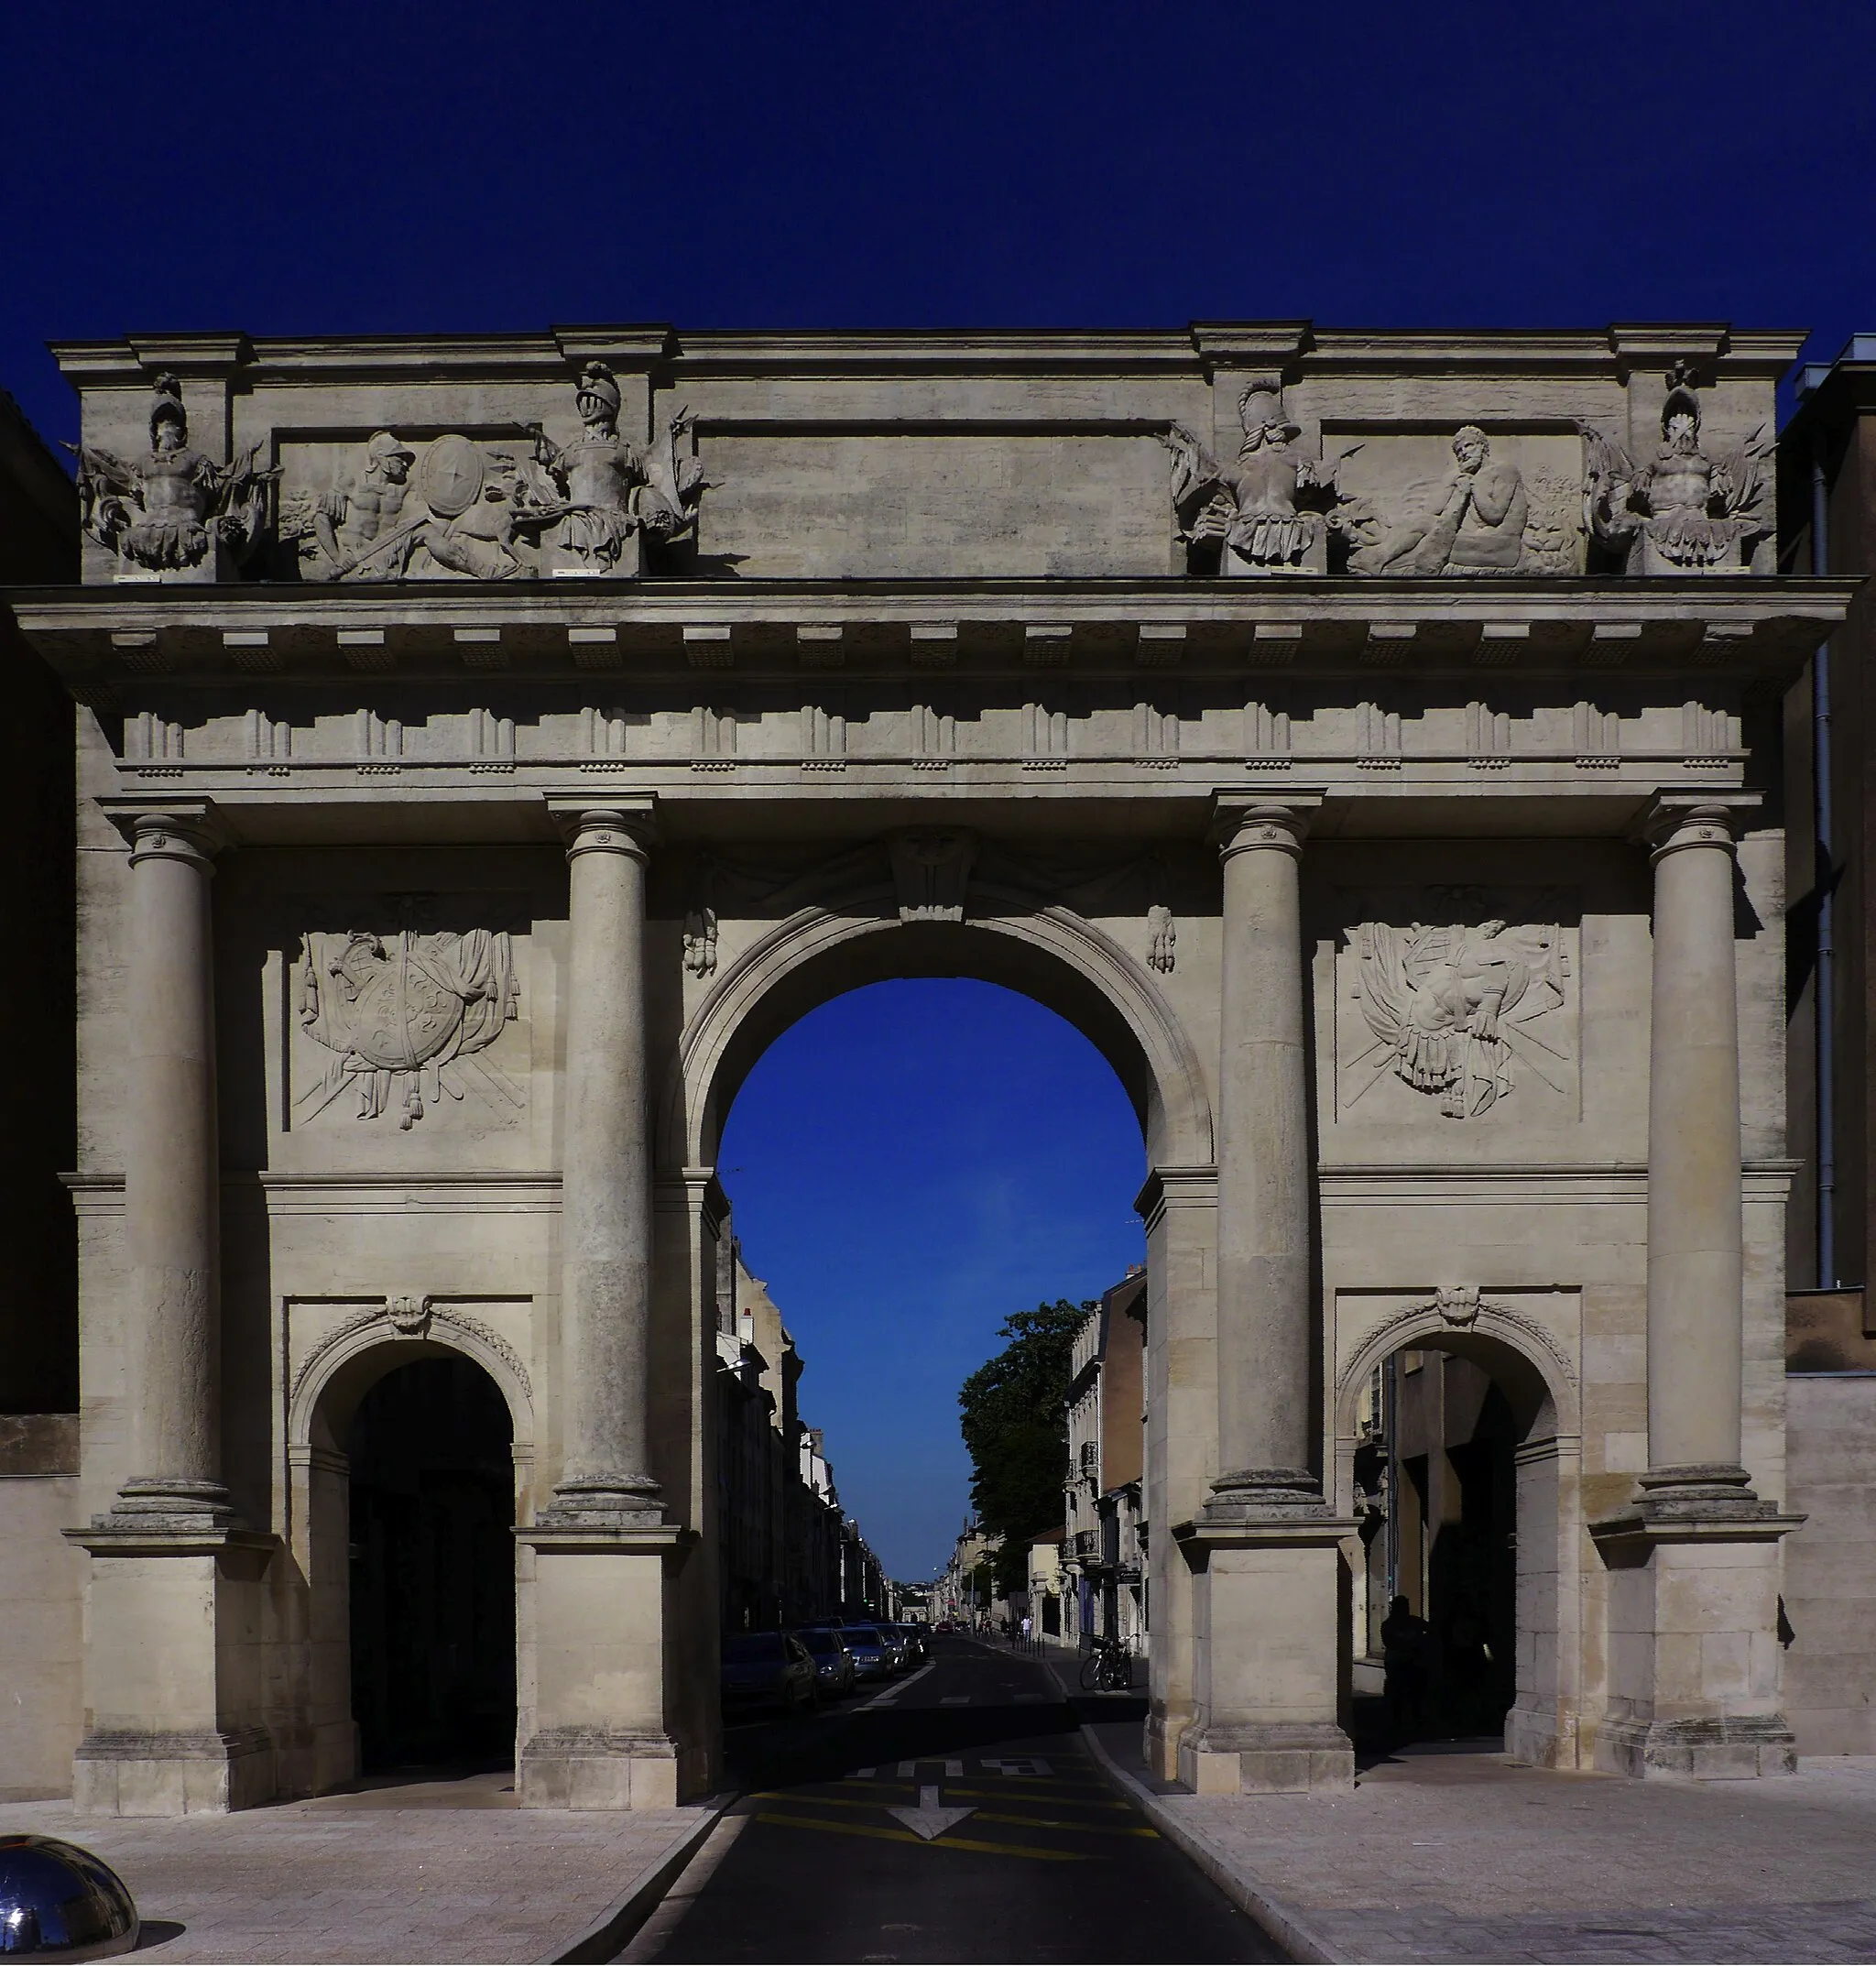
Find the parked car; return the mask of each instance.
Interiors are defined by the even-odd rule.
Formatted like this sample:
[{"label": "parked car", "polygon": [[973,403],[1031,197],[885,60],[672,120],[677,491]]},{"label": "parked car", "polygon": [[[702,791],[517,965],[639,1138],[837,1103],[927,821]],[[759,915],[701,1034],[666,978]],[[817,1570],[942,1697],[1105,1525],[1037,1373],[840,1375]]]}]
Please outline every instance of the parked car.
[{"label": "parked car", "polygon": [[791,1712],[815,1705],[818,1696],[818,1677],[813,1658],[798,1640],[777,1631],[732,1634],[723,1642],[721,1669],[722,1699],[725,1709],[777,1705]]},{"label": "parked car", "polygon": [[851,1693],[857,1683],[854,1656],[845,1643],[845,1633],[830,1626],[805,1627],[791,1634],[810,1655],[814,1664],[818,1694],[823,1699],[842,1698]]},{"label": "parked car", "polygon": [[874,1626],[850,1624],[840,1627],[840,1637],[853,1657],[856,1678],[860,1680],[887,1679],[891,1672],[887,1647],[882,1634]]}]

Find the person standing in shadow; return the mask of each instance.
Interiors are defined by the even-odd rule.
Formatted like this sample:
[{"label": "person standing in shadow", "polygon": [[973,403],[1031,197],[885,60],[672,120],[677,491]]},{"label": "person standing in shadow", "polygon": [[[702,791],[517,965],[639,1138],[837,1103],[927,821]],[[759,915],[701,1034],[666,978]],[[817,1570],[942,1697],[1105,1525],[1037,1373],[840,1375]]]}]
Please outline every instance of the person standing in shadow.
[{"label": "person standing in shadow", "polygon": [[1411,1611],[1406,1596],[1398,1594],[1391,1600],[1389,1613],[1380,1628],[1383,1655],[1386,1707],[1391,1741],[1396,1745],[1404,1742],[1423,1725],[1427,1678],[1427,1655],[1430,1633],[1426,1622]]}]

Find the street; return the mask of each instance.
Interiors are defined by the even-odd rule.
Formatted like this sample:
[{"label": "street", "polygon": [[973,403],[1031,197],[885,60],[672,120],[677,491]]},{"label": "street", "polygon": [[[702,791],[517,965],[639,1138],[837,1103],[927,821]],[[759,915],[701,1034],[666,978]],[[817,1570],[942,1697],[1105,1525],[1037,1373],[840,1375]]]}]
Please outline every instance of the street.
[{"label": "street", "polygon": [[[625,1952],[624,1960],[682,1961],[1273,1961],[1283,1955],[1104,1779],[1079,1733],[1076,1715],[1047,1666],[987,1643],[940,1636],[927,1666],[822,1714],[731,1728],[726,1747],[740,1799]],[[1105,1719],[1144,1709],[1144,1703],[1110,1696],[1099,1703]]]}]

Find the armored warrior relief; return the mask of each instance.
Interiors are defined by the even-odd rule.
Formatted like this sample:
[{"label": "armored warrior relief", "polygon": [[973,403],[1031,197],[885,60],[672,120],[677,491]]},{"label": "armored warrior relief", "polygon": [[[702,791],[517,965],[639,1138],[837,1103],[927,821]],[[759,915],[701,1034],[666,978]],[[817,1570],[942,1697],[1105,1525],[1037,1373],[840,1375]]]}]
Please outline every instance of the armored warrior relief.
[{"label": "armored warrior relief", "polygon": [[639,541],[666,543],[693,526],[704,485],[701,462],[679,450],[695,421],[686,408],[671,419],[662,440],[641,452],[617,433],[621,393],[611,368],[597,361],[587,363],[576,387],[575,399],[583,428],[579,438],[562,447],[535,425],[534,472],[523,494],[518,519],[540,539],[540,572],[637,573],[629,555]]},{"label": "armored warrior relief", "polygon": [[303,578],[324,581],[389,581],[450,574],[488,582],[569,572],[634,576],[643,570],[639,546],[663,547],[693,528],[705,483],[700,460],[682,453],[695,421],[686,409],[671,418],[660,441],[640,451],[616,430],[621,391],[610,369],[595,361],[585,366],[575,391],[582,434],[562,446],[537,424],[507,426],[532,445],[525,461],[458,432],[438,436],[420,454],[387,430],[371,435],[356,470],[326,490],[298,496],[284,517],[283,532],[297,542]]},{"label": "armored warrior relief", "polygon": [[1173,458],[1172,499],[1183,539],[1190,550],[1193,570],[1240,576],[1327,571],[1327,542],[1355,514],[1336,479],[1340,464],[1358,445],[1326,466],[1291,449],[1302,429],[1284,413],[1280,383],[1262,378],[1249,385],[1238,399],[1243,442],[1234,465],[1221,466],[1190,429],[1173,422],[1162,438]]},{"label": "armored warrior relief", "polygon": [[187,415],[176,377],[158,376],[149,416],[150,452],[141,458],[125,459],[107,450],[86,445],[77,447],[82,526],[89,536],[135,565],[158,572],[193,569],[208,560],[213,546],[223,548],[236,564],[247,559],[270,530],[276,473],[256,466],[265,439],[227,465],[219,465],[189,445]]},{"label": "armored warrior relief", "polygon": [[1366,922],[1353,934],[1360,963],[1359,1004],[1375,1043],[1349,1064],[1358,1084],[1344,1088],[1344,1105],[1351,1105],[1388,1071],[1418,1091],[1438,1098],[1440,1112],[1456,1120],[1478,1118],[1513,1090],[1520,1063],[1554,1090],[1562,1089],[1547,1065],[1563,1055],[1528,1027],[1564,1003],[1565,966],[1560,929],[1554,925],[1513,927],[1496,918],[1474,926],[1414,923],[1403,928]]},{"label": "armored warrior relief", "polygon": [[1773,535],[1766,464],[1772,447],[1762,425],[1741,445],[1718,461],[1706,455],[1700,441],[1701,410],[1690,370],[1682,363],[1670,372],[1661,421],[1662,442],[1652,461],[1637,466],[1620,445],[1589,424],[1578,425],[1584,442],[1584,518],[1590,534],[1627,573],[1655,575],[1734,573],[1749,571],[1755,547]]},{"label": "armored warrior relief", "polygon": [[374,1120],[397,1105],[403,1131],[447,1096],[460,1101],[467,1078],[498,1100],[519,1107],[522,1093],[482,1054],[517,1014],[518,995],[510,935],[505,933],[423,934],[403,931],[388,938],[356,930],[344,934],[309,933],[303,937],[299,1019],[308,1035],[334,1054],[326,1070],[296,1101],[311,1120],[350,1087],[357,1092],[356,1119]]}]

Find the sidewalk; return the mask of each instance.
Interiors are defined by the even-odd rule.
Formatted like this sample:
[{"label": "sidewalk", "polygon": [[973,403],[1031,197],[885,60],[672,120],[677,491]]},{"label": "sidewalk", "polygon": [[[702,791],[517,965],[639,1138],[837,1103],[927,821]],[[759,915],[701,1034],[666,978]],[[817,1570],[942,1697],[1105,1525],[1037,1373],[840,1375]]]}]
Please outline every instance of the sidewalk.
[{"label": "sidewalk", "polygon": [[69,1840],[94,1851],[124,1876],[146,1924],[137,1957],[157,1961],[370,1961],[510,1962],[612,1958],[718,1818],[716,1806],[620,1814],[525,1810],[514,1807],[511,1777],[502,1775],[336,1795],[230,1815],[159,1819],[78,1819],[64,1802],[0,1804],[0,1832],[36,1831]]},{"label": "sidewalk", "polygon": [[1428,1746],[1367,1768],[1351,1797],[1198,1797],[1145,1777],[1138,1721],[1093,1720],[1083,1729],[1156,1823],[1299,1959],[1363,1961],[1827,1961],[1876,1960],[1876,1757],[1806,1760],[1796,1777],[1748,1783],[1652,1783],[1516,1767],[1500,1753]]}]

